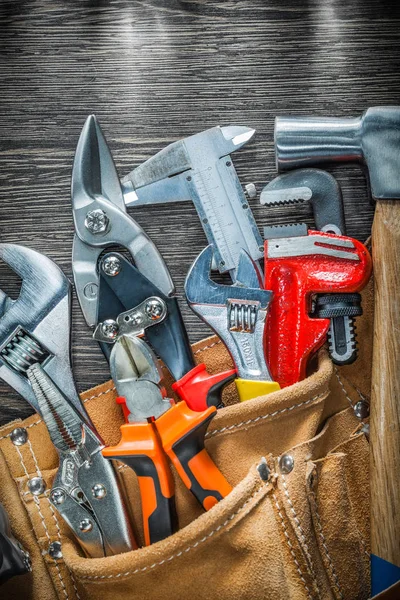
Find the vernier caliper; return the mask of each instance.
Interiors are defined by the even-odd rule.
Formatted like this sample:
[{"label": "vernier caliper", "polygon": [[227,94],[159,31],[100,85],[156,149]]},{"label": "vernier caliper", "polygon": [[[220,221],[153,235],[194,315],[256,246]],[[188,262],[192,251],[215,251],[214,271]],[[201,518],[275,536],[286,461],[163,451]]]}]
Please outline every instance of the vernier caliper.
[{"label": "vernier caliper", "polygon": [[212,128],[181,140],[172,143],[129,173],[122,181],[125,202],[127,206],[138,206],[148,204],[184,201],[193,201],[209,243],[214,245],[214,265],[221,273],[228,271],[235,282],[240,252],[243,248],[255,261],[263,257],[263,242],[229,154],[239,149],[252,138],[256,130],[241,126],[225,126]]}]

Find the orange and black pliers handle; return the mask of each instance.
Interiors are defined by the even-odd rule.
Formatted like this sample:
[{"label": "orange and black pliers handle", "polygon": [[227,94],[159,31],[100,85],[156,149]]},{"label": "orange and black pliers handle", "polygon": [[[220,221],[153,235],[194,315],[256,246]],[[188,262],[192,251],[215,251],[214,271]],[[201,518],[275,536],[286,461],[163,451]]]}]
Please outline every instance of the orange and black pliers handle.
[{"label": "orange and black pliers handle", "polygon": [[113,447],[107,447],[101,451],[103,456],[109,459],[117,459],[131,468],[137,476],[140,490],[145,545],[150,545],[167,537],[177,530],[177,522],[174,497],[174,487],[168,461],[153,423],[127,423],[121,426],[121,439],[118,445]]},{"label": "orange and black pliers handle", "polygon": [[[141,497],[145,540],[146,546],[170,535],[176,530],[176,517],[173,494],[173,482],[166,455],[170,458],[183,482],[207,511],[229,493],[232,488],[210,457],[204,446],[204,437],[209,424],[216,413],[216,407],[211,407],[202,412],[191,410],[183,400],[173,406],[152,423],[128,423],[121,426],[121,440],[117,446],[105,448],[102,452],[106,458],[120,460],[132,468],[138,477]],[[124,399],[117,399],[121,404]]]}]

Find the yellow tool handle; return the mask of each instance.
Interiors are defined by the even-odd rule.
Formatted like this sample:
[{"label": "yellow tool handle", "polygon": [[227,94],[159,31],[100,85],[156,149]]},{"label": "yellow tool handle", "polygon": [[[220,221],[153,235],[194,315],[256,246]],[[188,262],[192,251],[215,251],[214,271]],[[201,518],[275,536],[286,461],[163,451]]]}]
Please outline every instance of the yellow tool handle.
[{"label": "yellow tool handle", "polygon": [[235,380],[238,393],[240,401],[245,401],[250,400],[257,397],[269,394],[276,391],[280,390],[280,385],[276,382],[270,381],[248,380],[240,378],[235,379]]}]

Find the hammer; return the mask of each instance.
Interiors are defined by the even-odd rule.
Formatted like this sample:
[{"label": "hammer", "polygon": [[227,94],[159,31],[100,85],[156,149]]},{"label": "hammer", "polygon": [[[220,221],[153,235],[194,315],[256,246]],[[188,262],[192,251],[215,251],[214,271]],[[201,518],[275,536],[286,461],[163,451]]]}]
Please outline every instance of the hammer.
[{"label": "hammer", "polygon": [[371,408],[371,551],[372,594],[376,594],[400,580],[400,290],[400,184],[400,106],[371,107],[359,118],[339,118],[277,117],[275,127],[275,143],[277,167],[280,171],[329,162],[360,162],[367,169],[371,193],[377,202],[372,232],[372,250],[375,284],[375,308]]}]

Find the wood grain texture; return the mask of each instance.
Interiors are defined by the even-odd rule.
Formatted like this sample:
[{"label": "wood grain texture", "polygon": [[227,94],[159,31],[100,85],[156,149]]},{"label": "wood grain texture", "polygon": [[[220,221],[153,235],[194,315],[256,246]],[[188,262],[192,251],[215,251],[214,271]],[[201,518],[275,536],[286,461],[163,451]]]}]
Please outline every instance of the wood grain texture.
[{"label": "wood grain texture", "polygon": [[[175,0],[114,0],[110,2],[90,0],[29,0],[2,2],[0,7],[1,41],[0,151],[1,203],[0,240],[23,243],[49,255],[71,276],[72,221],[69,192],[72,161],[79,133],[88,113],[95,112],[110,143],[121,176],[170,142],[217,124],[243,124],[257,129],[256,140],[234,155],[234,162],[243,184],[253,181],[259,190],[275,176],[273,149],[273,119],[278,113],[355,116],[371,105],[400,103],[399,2],[367,0],[306,0],[196,0],[182,3]],[[193,205],[187,203],[132,209],[133,215],[157,244],[169,266],[181,299],[184,274],[206,241]],[[90,334],[75,301],[73,311],[73,353],[77,386],[81,390],[108,379],[108,367]],[[343,187],[348,233],[364,240],[369,235],[373,212],[367,196],[364,179],[357,167],[333,170]],[[312,223],[306,208],[268,210],[255,200],[250,203],[260,226],[305,218]],[[1,383],[1,422],[31,413],[25,402]],[[208,334],[207,328],[181,302],[192,341]],[[0,286],[15,296],[17,278],[0,266]]]},{"label": "wood grain texture", "polygon": [[371,549],[373,554],[400,567],[400,480],[399,476],[400,454],[400,371],[399,367],[400,347],[400,240],[400,201],[379,201],[376,208],[373,226],[372,246],[374,263],[375,309],[372,384],[371,413]]}]

